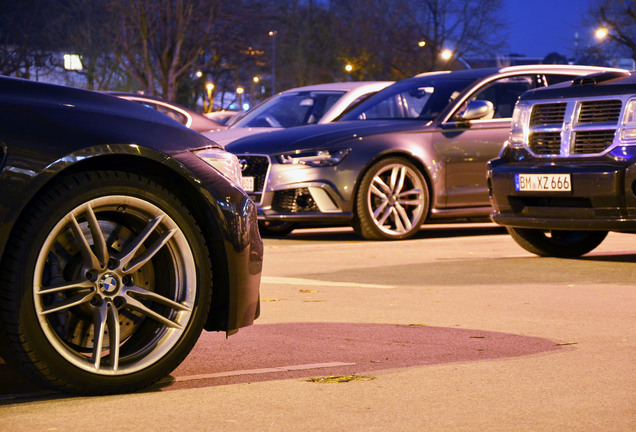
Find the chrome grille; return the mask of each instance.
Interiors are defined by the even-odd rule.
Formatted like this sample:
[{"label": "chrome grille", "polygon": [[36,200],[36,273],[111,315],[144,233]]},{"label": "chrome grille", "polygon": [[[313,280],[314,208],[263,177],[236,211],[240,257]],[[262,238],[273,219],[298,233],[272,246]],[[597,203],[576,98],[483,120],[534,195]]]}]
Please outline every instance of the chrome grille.
[{"label": "chrome grille", "polygon": [[262,195],[269,167],[269,160],[266,156],[244,155],[237,155],[242,169],[242,175],[245,177],[254,177],[254,192],[247,192],[255,202],[260,202]]},{"label": "chrome grille", "polygon": [[561,124],[564,119],[567,103],[550,103],[548,104],[538,104],[533,107],[530,120],[530,126],[550,124]]},{"label": "chrome grille", "polygon": [[615,132],[612,128],[612,130],[579,131],[575,133],[574,147],[573,152],[575,154],[581,154],[600,153],[607,149],[613,142]]},{"label": "chrome grille", "polygon": [[542,155],[557,155],[560,153],[561,137],[560,132],[536,132],[530,134],[530,140],[529,144],[531,149],[535,154]]},{"label": "chrome grille", "polygon": [[538,157],[583,157],[600,155],[610,150],[618,143],[622,128],[621,114],[631,95],[619,96],[614,95],[609,97],[601,97],[597,98],[587,97],[583,99],[570,98],[545,101],[536,101],[530,108],[530,116],[528,120],[527,145],[530,151]]},{"label": "chrome grille", "polygon": [[579,116],[578,123],[592,123],[607,122],[618,123],[622,105],[621,100],[604,100],[600,101],[588,101],[582,102]]}]

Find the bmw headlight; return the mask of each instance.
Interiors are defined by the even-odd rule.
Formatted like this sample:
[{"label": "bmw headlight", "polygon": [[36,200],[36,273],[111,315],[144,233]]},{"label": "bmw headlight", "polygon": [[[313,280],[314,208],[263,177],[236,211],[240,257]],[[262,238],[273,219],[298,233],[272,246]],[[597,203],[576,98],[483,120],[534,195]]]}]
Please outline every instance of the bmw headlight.
[{"label": "bmw headlight", "polygon": [[208,148],[200,150],[192,152],[199,158],[218,171],[237,185],[242,185],[242,177],[240,165],[237,157],[233,154],[221,149],[215,148]]},{"label": "bmw headlight", "polygon": [[284,153],[277,156],[279,162],[283,164],[300,164],[315,167],[319,167],[332,166],[338,164],[352,149],[314,149],[312,150],[296,150],[298,151]]}]

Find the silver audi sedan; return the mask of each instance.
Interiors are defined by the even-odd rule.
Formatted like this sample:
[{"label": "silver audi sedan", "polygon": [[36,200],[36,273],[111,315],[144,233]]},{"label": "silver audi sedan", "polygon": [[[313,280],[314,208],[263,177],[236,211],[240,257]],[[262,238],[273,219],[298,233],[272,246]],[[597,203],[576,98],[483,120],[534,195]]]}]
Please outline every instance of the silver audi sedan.
[{"label": "silver audi sedan", "polygon": [[261,233],[283,235],[303,224],[350,224],[364,239],[387,240],[405,239],[415,235],[424,222],[436,220],[469,220],[489,217],[490,207],[486,177],[487,162],[497,156],[508,136],[514,104],[525,91],[605,70],[596,67],[560,65],[531,65],[510,67],[427,73],[393,84],[359,104],[334,123],[297,127],[270,133],[250,136],[229,144],[225,149],[239,156],[243,171],[243,187],[257,204]]}]

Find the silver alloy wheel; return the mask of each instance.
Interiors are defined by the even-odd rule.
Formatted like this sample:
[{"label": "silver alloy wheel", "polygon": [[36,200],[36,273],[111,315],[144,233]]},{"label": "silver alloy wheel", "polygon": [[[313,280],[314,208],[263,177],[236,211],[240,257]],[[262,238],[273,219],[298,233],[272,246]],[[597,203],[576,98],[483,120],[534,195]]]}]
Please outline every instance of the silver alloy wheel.
[{"label": "silver alloy wheel", "polygon": [[400,235],[420,227],[414,227],[422,218],[425,211],[427,198],[424,185],[419,174],[410,167],[399,163],[392,163],[381,168],[374,176],[368,189],[367,200],[368,209],[376,226],[383,232],[390,235]]},{"label": "silver alloy wheel", "polygon": [[192,251],[184,234],[176,223],[158,207],[147,201],[130,196],[110,195],[94,199],[75,208],[58,222],[48,236],[36,260],[33,285],[35,311],[42,330],[54,349],[72,365],[98,375],[114,376],[125,375],[147,368],[161,359],[175,346],[183,334],[192,316],[196,294],[197,274]]}]

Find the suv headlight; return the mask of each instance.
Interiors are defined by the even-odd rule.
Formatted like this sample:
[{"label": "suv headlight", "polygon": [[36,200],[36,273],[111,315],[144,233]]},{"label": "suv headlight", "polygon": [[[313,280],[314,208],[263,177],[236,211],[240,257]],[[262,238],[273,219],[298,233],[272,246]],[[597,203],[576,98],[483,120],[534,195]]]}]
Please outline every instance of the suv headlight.
[{"label": "suv headlight", "polygon": [[207,149],[198,150],[193,152],[195,155],[222,174],[237,185],[241,187],[242,177],[240,165],[237,157],[233,154],[221,149],[213,148],[205,148]]},{"label": "suv headlight", "polygon": [[352,149],[315,149],[313,150],[299,150],[292,152],[284,153],[277,156],[278,161],[283,164],[300,164],[315,167],[319,167],[332,166],[338,164]]},{"label": "suv headlight", "polygon": [[625,110],[623,121],[623,126],[621,134],[621,141],[625,141],[632,142],[636,141],[636,99],[631,99],[627,104]]},{"label": "suv headlight", "polygon": [[530,111],[530,106],[529,106],[521,102],[516,104],[513,113],[511,128],[508,144],[509,146],[518,148],[523,146],[524,142],[527,142],[528,134]]}]

